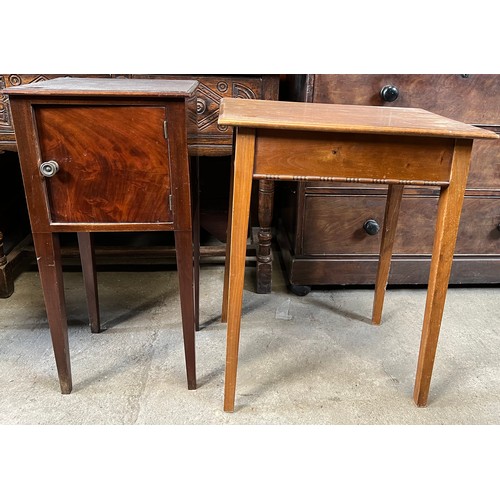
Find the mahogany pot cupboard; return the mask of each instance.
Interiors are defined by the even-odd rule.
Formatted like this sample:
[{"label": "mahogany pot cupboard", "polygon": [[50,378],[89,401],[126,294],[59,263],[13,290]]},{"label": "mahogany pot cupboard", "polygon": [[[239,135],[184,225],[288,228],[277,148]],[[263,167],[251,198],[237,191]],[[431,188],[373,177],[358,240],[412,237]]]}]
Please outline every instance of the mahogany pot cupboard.
[{"label": "mahogany pot cupboard", "polygon": [[187,136],[187,110],[193,105],[197,80],[126,80],[95,78],[58,78],[8,89],[13,117],[36,257],[62,394],[71,393],[72,383],[60,244],[60,233],[76,232],[78,236],[91,331],[97,333],[101,331],[93,241],[94,234],[101,232],[174,232],[188,389],[196,389],[195,350],[195,330],[198,326],[198,280],[199,255],[193,242],[194,227]]},{"label": "mahogany pot cupboard", "polygon": [[[3,90],[34,82],[40,82],[63,76],[136,79],[141,78],[165,80],[190,79],[198,81],[195,106],[188,113],[188,147],[195,167],[199,164],[201,193],[193,198],[193,202],[201,202],[201,224],[203,233],[206,237],[201,246],[201,256],[208,258],[223,258],[227,216],[227,203],[229,187],[229,167],[233,141],[232,128],[217,124],[220,102],[223,97],[235,97],[245,99],[278,99],[279,75],[175,75],[159,74],[137,75],[114,74],[106,75],[5,74],[0,76],[0,167],[7,182],[0,184],[0,297],[7,297],[13,293],[15,277],[29,262],[33,263],[34,252],[30,244],[24,197],[17,156],[17,147],[8,95]],[[172,245],[159,244],[149,233],[147,241],[142,234],[131,245],[129,236],[123,238],[117,233],[108,238],[103,233],[96,237],[96,252],[98,263],[110,264],[123,263],[127,265],[171,262],[175,253]],[[271,244],[270,221],[273,191],[269,189],[270,182],[256,182],[254,188],[259,194],[254,210],[252,238],[249,242],[248,253],[257,256],[257,290],[263,294],[271,291]],[[62,251],[65,262],[78,263],[78,251],[73,241],[66,241]],[[4,175],[8,169],[9,177]]]}]

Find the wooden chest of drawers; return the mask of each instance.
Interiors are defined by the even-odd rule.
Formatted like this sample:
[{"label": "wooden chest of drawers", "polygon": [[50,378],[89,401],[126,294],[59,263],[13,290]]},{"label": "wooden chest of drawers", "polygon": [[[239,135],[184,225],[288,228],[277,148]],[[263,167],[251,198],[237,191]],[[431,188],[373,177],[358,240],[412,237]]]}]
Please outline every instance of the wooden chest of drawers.
[{"label": "wooden chest of drawers", "polygon": [[[336,183],[309,183],[288,183],[281,194],[281,204],[275,208],[279,219],[278,239],[291,285],[306,285],[374,284],[380,240],[378,229],[382,227],[386,188]],[[283,99],[311,102],[384,106],[418,107],[454,119],[490,129],[498,133],[500,129],[500,75],[289,75]],[[450,283],[461,284],[500,283],[500,144],[496,141],[479,141],[474,147],[468,186],[466,193]],[[407,188],[402,202],[389,284],[427,284],[436,212],[437,190],[430,188],[424,192]]]}]

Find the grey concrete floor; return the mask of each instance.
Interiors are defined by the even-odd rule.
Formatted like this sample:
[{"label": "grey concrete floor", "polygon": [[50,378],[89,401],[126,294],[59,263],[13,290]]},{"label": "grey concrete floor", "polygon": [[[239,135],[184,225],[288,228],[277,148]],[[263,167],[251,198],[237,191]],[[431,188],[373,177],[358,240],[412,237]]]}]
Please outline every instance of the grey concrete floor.
[{"label": "grey concrete floor", "polygon": [[197,391],[188,391],[186,384],[176,270],[130,272],[114,271],[98,273],[103,334],[89,333],[81,272],[64,272],[74,390],[69,396],[60,393],[39,281],[37,272],[25,272],[17,279],[13,296],[0,302],[0,424],[500,424],[500,330],[498,319],[500,288],[453,288],[449,290],[427,408],[416,408],[412,394],[426,293],[424,289],[388,289],[381,326],[371,326],[372,289],[316,289],[303,298],[288,293],[279,265],[275,265],[272,295],[259,295],[254,292],[255,268],[247,266],[235,413],[222,412],[225,350],[225,326],[220,323],[223,266],[208,264],[201,268],[201,330],[197,335]]}]

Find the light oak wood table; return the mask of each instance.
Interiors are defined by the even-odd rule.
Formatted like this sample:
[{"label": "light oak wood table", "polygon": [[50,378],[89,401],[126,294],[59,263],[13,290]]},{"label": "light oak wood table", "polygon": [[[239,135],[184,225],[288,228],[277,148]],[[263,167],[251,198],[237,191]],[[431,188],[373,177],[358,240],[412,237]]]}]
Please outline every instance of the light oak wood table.
[{"label": "light oak wood table", "polygon": [[440,186],[440,193],[434,243],[414,392],[414,400],[418,406],[426,406],[446,295],[474,139],[498,139],[495,133],[452,120],[420,109],[326,104],[279,102],[253,100],[223,99],[220,109],[219,124],[235,127],[236,138],[233,165],[222,315],[222,321],[227,323],[227,341],[224,411],[234,411],[244,278],[245,257],[252,179],[299,181],[332,181],[388,184],[388,192],[376,282],[372,321],[380,324],[399,209],[404,186]]}]

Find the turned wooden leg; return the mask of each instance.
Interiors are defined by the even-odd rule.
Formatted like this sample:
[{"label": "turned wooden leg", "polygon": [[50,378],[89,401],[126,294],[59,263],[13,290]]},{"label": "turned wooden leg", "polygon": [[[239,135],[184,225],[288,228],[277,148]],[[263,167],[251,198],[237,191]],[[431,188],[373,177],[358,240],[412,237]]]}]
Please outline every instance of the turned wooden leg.
[{"label": "turned wooden leg", "polygon": [[61,390],[62,394],[69,394],[72,389],[72,384],[67,324],[61,258],[58,235],[51,233],[33,233],[33,239],[47,315],[52,341]]},{"label": "turned wooden leg", "polygon": [[414,392],[415,403],[419,406],[426,406],[427,402],[439,334],[453,258],[454,251],[458,230],[469,165],[472,141],[457,141],[454,153],[449,187],[442,187],[438,205],[437,219],[424,318]]},{"label": "turned wooden leg", "polygon": [[199,156],[191,157],[191,176],[190,176],[192,192],[191,200],[192,206],[193,247],[194,281],[194,298],[195,320],[195,327],[196,331],[200,331],[199,314],[199,299],[200,291],[199,287],[200,275],[200,202],[199,179]]},{"label": "turned wooden leg", "polygon": [[7,265],[7,258],[4,252],[3,243],[3,235],[0,231],[0,298],[6,298],[10,296],[14,292],[13,280],[8,270]]},{"label": "turned wooden leg", "polygon": [[226,263],[227,284],[226,288],[227,296],[227,342],[224,405],[224,411],[230,412],[234,411],[235,394],[242,306],[245,269],[246,248],[252,181],[255,137],[252,131],[246,130],[240,130],[236,144],[230,211],[231,215],[230,229],[228,242],[230,259]]},{"label": "turned wooden leg", "polygon": [[95,254],[93,242],[93,234],[88,232],[77,233],[85,291],[89,317],[89,322],[92,334],[101,332],[97,279],[96,273]]},{"label": "turned wooden leg", "polygon": [[274,181],[270,180],[259,180],[259,187],[258,213],[259,227],[257,253],[256,257],[257,265],[256,273],[257,277],[257,293],[271,293],[272,287],[272,226],[274,195]]},{"label": "turned wooden leg", "polygon": [[381,320],[384,298],[388,280],[397,223],[404,186],[399,184],[392,184],[388,186],[388,191],[380,249],[379,260],[375,286],[375,292],[372,316],[372,324],[380,324]]},{"label": "turned wooden leg", "polygon": [[195,350],[195,319],[194,286],[193,249],[192,230],[187,231],[175,231],[175,242],[180,295],[182,322],[188,389],[196,389],[196,373]]}]

